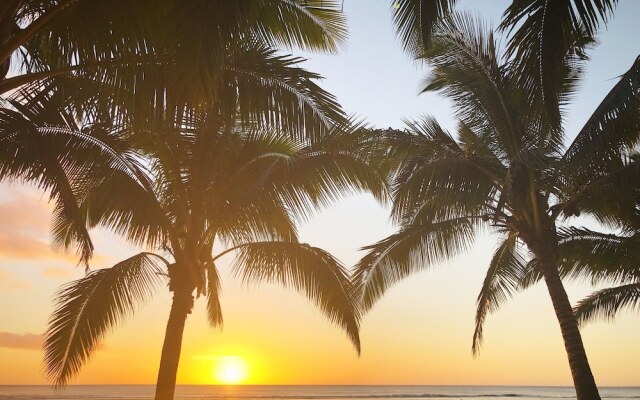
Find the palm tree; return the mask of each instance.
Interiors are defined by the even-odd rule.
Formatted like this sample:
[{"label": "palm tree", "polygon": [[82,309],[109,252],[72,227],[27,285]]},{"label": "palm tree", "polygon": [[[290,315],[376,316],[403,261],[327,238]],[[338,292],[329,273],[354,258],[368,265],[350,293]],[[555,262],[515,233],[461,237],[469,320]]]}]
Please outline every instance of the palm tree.
[{"label": "palm tree", "polygon": [[[560,94],[556,92],[559,77],[563,76],[564,55],[570,51],[585,51],[590,41],[594,39],[601,24],[606,24],[617,6],[618,0],[512,0],[511,4],[504,13],[499,29],[509,34],[507,56],[513,58],[521,80],[519,84],[527,88],[529,95],[545,109],[551,122],[560,127],[562,118],[558,112],[560,104]],[[392,0],[393,19],[397,33],[405,50],[413,57],[420,58],[428,51],[435,26],[454,9],[457,0]],[[575,41],[581,37],[589,40]]]},{"label": "palm tree", "polygon": [[[366,248],[369,253],[358,263],[354,279],[360,287],[364,310],[369,309],[391,284],[413,273],[468,249],[480,227],[487,227],[503,234],[492,259],[478,299],[473,349],[476,353],[482,340],[482,327],[488,313],[494,310],[517,289],[527,269],[525,248],[537,259],[560,325],[578,399],[598,399],[599,395],[586,355],[577,323],[558,270],[559,219],[575,215],[580,211],[598,213],[593,204],[610,204],[606,193],[591,190],[602,177],[619,168],[621,156],[640,140],[639,100],[640,60],[636,61],[605,98],[569,147],[565,149],[563,131],[550,122],[543,107],[529,96],[527,88],[519,85],[522,71],[506,57],[501,62],[492,33],[486,34],[483,25],[464,15],[453,15],[436,26],[428,56],[433,69],[424,91],[441,91],[453,100],[459,123],[456,139],[431,118],[409,124],[409,131],[389,134],[387,154],[397,157],[398,165],[393,180],[393,197],[392,218],[399,226],[398,232]],[[558,79],[561,105],[569,99],[580,75],[583,58],[582,52],[575,51],[566,54],[562,80]]]},{"label": "palm tree", "polygon": [[[127,99],[137,112],[119,114],[116,106],[104,114],[79,114],[70,93],[62,85],[42,85],[39,90],[21,90],[11,95],[0,113],[0,177],[35,182],[55,199],[53,241],[62,248],[76,247],[86,263],[93,249],[87,229],[100,224],[126,235],[131,241],[159,251],[168,251],[170,255],[145,252],[108,270],[97,271],[64,292],[47,341],[49,377],[58,384],[64,384],[80,367],[104,331],[100,326],[113,326],[132,301],[146,296],[148,287],[142,284],[140,275],[152,275],[162,267],[169,278],[177,310],[171,313],[159,376],[158,398],[172,398],[183,327],[194,289],[198,295],[210,290],[209,305],[212,322],[219,323],[212,245],[221,242],[239,252],[243,265],[256,267],[245,278],[272,279],[308,292],[323,307],[330,319],[344,327],[357,346],[357,314],[350,298],[350,285],[340,264],[324,251],[297,243],[293,219],[310,210],[312,205],[324,204],[350,188],[368,188],[381,195],[384,191],[383,181],[365,167],[364,158],[344,152],[347,144],[353,149],[363,140],[361,133],[346,136],[337,132],[346,119],[334,97],[316,85],[318,76],[299,67],[301,59],[279,54],[258,41],[246,39],[237,44],[230,43],[212,92],[216,96],[200,103],[165,90],[160,105],[149,108],[145,89]],[[80,302],[86,311],[94,297],[65,297],[65,293],[81,296],[83,285],[106,281],[108,275],[124,286],[111,286],[113,302],[101,312],[63,314]],[[82,334],[75,324],[87,322],[89,329]],[[95,316],[104,320],[78,320]],[[131,276],[130,286],[121,282]],[[173,261],[165,269],[167,257]],[[308,268],[304,274],[297,268]]]},{"label": "palm tree", "polygon": [[[63,287],[58,293],[57,304],[48,328],[45,346],[45,363],[48,377],[57,384],[65,384],[82,366],[105,333],[149,297],[166,276],[173,299],[164,341],[156,391],[156,399],[169,399],[173,396],[185,320],[192,309],[195,296],[206,296],[209,321],[213,327],[223,323],[219,296],[220,282],[216,262],[227,253],[235,253],[234,273],[245,280],[277,282],[305,293],[316,303],[330,320],[345,330],[359,352],[358,309],[347,270],[327,252],[297,241],[295,218],[306,215],[315,208],[353,190],[371,190],[379,199],[385,195],[384,180],[369,168],[361,152],[353,152],[348,146],[357,146],[366,132],[346,130],[338,125],[322,139],[312,143],[288,136],[279,131],[221,120],[218,109],[185,114],[180,130],[159,135],[153,132],[128,135],[115,129],[109,134],[122,139],[121,144],[134,143],[138,146],[120,150],[124,158],[141,160],[135,164],[139,174],[110,167],[98,158],[87,166],[89,173],[72,180],[81,212],[87,216],[88,227],[103,226],[123,235],[132,242],[150,249],[108,268],[95,271]],[[213,253],[221,244],[226,250]]]}]

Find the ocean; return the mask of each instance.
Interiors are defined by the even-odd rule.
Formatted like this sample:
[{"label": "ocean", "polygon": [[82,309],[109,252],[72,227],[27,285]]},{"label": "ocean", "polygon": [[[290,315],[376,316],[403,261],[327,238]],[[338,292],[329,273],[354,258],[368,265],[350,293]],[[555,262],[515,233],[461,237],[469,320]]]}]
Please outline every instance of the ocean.
[{"label": "ocean", "polygon": [[[531,399],[575,399],[575,393],[572,387],[508,386],[219,386],[197,385],[179,385],[176,390],[176,400],[279,400],[330,400],[429,399],[502,399],[506,398]],[[84,385],[70,386],[62,391],[56,391],[47,386],[20,386],[0,385],[0,400],[10,399],[23,400],[72,400],[79,399],[102,400],[120,399],[133,400],[153,399],[154,385]],[[600,392],[603,399],[640,399],[640,387],[602,387]]]}]

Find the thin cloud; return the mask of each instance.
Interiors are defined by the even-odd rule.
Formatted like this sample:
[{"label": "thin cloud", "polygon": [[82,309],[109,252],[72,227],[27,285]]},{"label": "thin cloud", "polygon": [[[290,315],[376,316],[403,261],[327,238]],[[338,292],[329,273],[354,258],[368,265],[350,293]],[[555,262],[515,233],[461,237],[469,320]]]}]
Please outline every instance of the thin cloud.
[{"label": "thin cloud", "polygon": [[72,278],[74,275],[73,270],[68,268],[46,267],[42,269],[42,274],[44,277],[56,279],[63,279]]},{"label": "thin cloud", "polygon": [[4,259],[19,260],[57,260],[72,264],[76,264],[80,258],[76,255],[71,253],[55,252],[47,242],[36,237],[21,234],[17,233],[13,234],[7,234],[0,231],[0,258]]},{"label": "thin cloud", "polygon": [[[45,201],[47,197],[40,197],[29,191],[4,184],[0,184],[0,194],[5,189],[9,196],[0,198],[0,244],[0,259],[15,260],[45,260],[62,261],[66,264],[76,265],[80,257],[72,252],[55,252],[50,245],[50,226],[52,206]],[[95,254],[91,264],[105,262],[109,258]],[[56,277],[63,277],[59,273]]]},{"label": "thin cloud", "polygon": [[30,350],[41,350],[43,345],[44,340],[43,335],[37,334],[28,333],[24,334],[17,334],[9,332],[0,332],[0,347],[5,348],[13,349]]},{"label": "thin cloud", "polygon": [[7,258],[38,259],[43,258],[47,258],[55,254],[48,245],[44,242],[29,236],[17,234],[5,234],[0,232],[0,257]]},{"label": "thin cloud", "polygon": [[14,273],[6,270],[0,269],[0,290],[5,291],[17,291],[29,289],[30,287],[29,283],[21,279]]},{"label": "thin cloud", "polygon": [[55,255],[47,242],[50,218],[50,206],[29,193],[9,187],[10,197],[0,201],[0,237],[0,257],[4,258],[37,259],[48,258]]},{"label": "thin cloud", "polygon": [[0,232],[7,233],[36,233],[47,232],[50,226],[50,222],[52,206],[41,200],[35,195],[16,188],[12,186],[0,185],[0,189],[10,193],[10,197],[0,202],[0,217],[4,223],[0,228]]}]

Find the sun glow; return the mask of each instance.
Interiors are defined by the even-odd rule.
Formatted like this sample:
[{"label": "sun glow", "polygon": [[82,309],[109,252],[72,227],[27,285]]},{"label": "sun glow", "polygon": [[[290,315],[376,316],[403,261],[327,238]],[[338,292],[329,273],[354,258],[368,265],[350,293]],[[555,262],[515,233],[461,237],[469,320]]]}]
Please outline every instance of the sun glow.
[{"label": "sun glow", "polygon": [[223,356],[218,358],[218,361],[214,372],[214,376],[217,382],[230,385],[243,383],[248,378],[248,370],[246,362],[242,358],[235,356]]}]

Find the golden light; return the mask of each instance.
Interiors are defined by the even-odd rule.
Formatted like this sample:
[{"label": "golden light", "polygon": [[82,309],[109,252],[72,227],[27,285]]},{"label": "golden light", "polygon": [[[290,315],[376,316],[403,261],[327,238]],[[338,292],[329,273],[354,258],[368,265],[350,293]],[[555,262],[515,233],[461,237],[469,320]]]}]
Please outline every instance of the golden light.
[{"label": "golden light", "polygon": [[219,383],[232,385],[233,384],[239,384],[245,381],[248,376],[248,370],[246,362],[242,358],[235,356],[224,356],[218,357],[218,361],[215,370],[215,378]]}]

